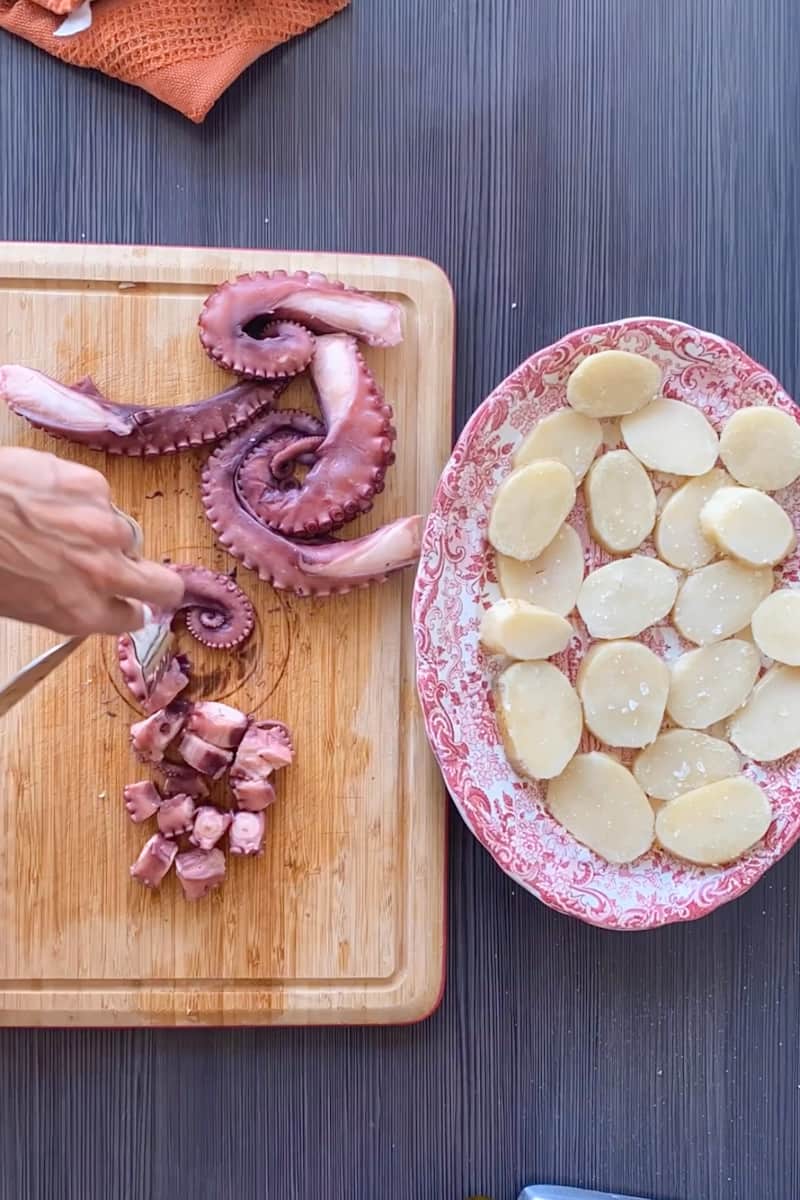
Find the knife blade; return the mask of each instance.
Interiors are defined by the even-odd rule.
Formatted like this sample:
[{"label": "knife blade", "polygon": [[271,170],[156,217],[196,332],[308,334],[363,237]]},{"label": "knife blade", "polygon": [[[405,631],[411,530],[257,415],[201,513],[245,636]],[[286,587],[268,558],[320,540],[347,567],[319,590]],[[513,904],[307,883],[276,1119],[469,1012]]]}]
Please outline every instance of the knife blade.
[{"label": "knife blade", "polygon": [[77,636],[67,640],[46,651],[33,660],[8,680],[0,689],[0,717],[5,716],[11,708],[27,696],[31,690],[63,662],[86,640],[85,636]]}]

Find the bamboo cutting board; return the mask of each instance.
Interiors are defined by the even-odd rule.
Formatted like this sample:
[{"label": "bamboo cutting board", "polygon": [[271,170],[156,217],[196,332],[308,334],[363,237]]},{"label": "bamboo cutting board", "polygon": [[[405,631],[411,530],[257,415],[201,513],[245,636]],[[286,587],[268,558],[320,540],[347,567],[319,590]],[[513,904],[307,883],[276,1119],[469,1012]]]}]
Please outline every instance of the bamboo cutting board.
[{"label": "bamboo cutting board", "polygon": [[[117,504],[141,522],[148,557],[201,563],[236,575],[257,609],[257,629],[242,654],[214,652],[179,634],[195,665],[196,692],[290,724],[297,749],[296,763],[278,776],[278,802],[268,813],[267,850],[261,859],[230,859],[224,887],[195,905],[185,900],[173,872],[155,894],[131,882],[127,869],[154,828],[132,825],[122,805],[122,786],[147,774],[129,751],[128,726],[138,716],[117,674],[113,639],[92,638],[4,719],[0,735],[2,794],[0,845],[0,1023],[8,1025],[189,1025],[407,1022],[433,1010],[443,982],[445,806],[442,784],[425,739],[415,693],[410,604],[413,570],[342,598],[304,600],[275,591],[218,548],[199,501],[199,472],[207,451],[145,461],[103,456],[38,434],[1,406],[0,442],[47,449],[105,470]],[[88,373],[111,399],[142,404],[188,402],[226,388],[233,378],[215,367],[199,347],[196,322],[204,298],[215,283],[248,270],[312,269],[399,301],[406,315],[403,345],[364,354],[397,414],[397,461],[372,512],[344,532],[365,532],[397,516],[426,510],[450,448],[454,317],[450,288],[438,267],[417,259],[193,249],[0,244],[0,361],[25,363],[69,383]],[[59,639],[41,630],[0,621],[0,677],[5,678]],[[312,405],[301,380],[281,403]]]}]

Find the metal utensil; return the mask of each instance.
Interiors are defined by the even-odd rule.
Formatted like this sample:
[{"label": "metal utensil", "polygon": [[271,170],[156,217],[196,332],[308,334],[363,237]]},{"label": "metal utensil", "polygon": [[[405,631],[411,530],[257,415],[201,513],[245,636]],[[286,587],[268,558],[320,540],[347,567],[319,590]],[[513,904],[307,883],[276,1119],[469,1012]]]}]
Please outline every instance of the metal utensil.
[{"label": "metal utensil", "polygon": [[[172,635],[169,623],[158,619],[145,605],[145,626],[130,635],[132,645],[138,661],[148,694],[158,685],[171,659]],[[86,639],[85,635],[69,638],[39,655],[7,681],[0,689],[0,718],[4,715],[74,652]],[[117,514],[129,523],[134,536],[134,544],[127,556],[135,560],[140,557],[143,544],[142,531],[135,519],[113,506]]]}]

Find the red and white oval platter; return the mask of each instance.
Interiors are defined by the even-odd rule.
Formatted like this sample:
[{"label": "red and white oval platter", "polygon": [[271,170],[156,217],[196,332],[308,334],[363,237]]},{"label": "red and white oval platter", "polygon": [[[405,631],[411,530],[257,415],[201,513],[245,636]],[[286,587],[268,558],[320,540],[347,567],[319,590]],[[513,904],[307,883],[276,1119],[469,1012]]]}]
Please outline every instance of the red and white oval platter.
[{"label": "red and white oval platter", "polygon": [[[498,485],[509,472],[514,449],[542,416],[564,406],[567,376],[588,353],[611,347],[636,352],[657,361],[664,374],[663,394],[698,406],[718,430],[736,408],[770,403],[799,418],[794,404],[772,375],[728,341],[677,322],[656,318],[634,318],[578,330],[530,357],[491,394],[468,422],[440,479],[424,535],[413,606],[419,692],[429,739],[453,799],[468,827],[506,873],[552,908],[606,928],[637,930],[700,917],[746,891],[800,836],[800,752],[764,767],[745,761],[743,770],[767,789],[775,817],[763,843],[727,868],[703,869],[684,864],[657,850],[624,867],[610,865],[574,840],[545,810],[543,785],[521,779],[510,767],[499,736],[491,688],[503,662],[484,652],[477,641],[480,618],[487,607],[500,596],[486,535],[491,502]],[[573,612],[575,634],[567,651],[553,660],[573,680],[588,642],[585,627]],[[588,536],[581,492],[570,519],[584,543],[587,573],[609,558]],[[651,629],[644,640],[668,659],[685,648],[670,625]],[[800,482],[776,495],[800,533]],[[796,551],[776,573],[776,586],[799,586],[800,554]],[[581,749],[599,746],[586,734]],[[655,553],[649,541],[638,553]]]}]

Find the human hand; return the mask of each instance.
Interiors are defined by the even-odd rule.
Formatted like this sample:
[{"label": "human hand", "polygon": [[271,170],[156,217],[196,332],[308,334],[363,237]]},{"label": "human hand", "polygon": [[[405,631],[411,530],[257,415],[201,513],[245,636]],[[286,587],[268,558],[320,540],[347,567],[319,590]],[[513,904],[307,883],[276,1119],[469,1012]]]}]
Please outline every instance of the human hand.
[{"label": "human hand", "polygon": [[109,484],[99,471],[35,450],[0,446],[0,615],[76,636],[94,633],[118,634],[140,628],[144,622],[143,603],[153,609],[174,610],[181,601],[184,584],[178,575],[167,567],[126,557],[133,550],[134,534],[128,522],[112,507]]}]

